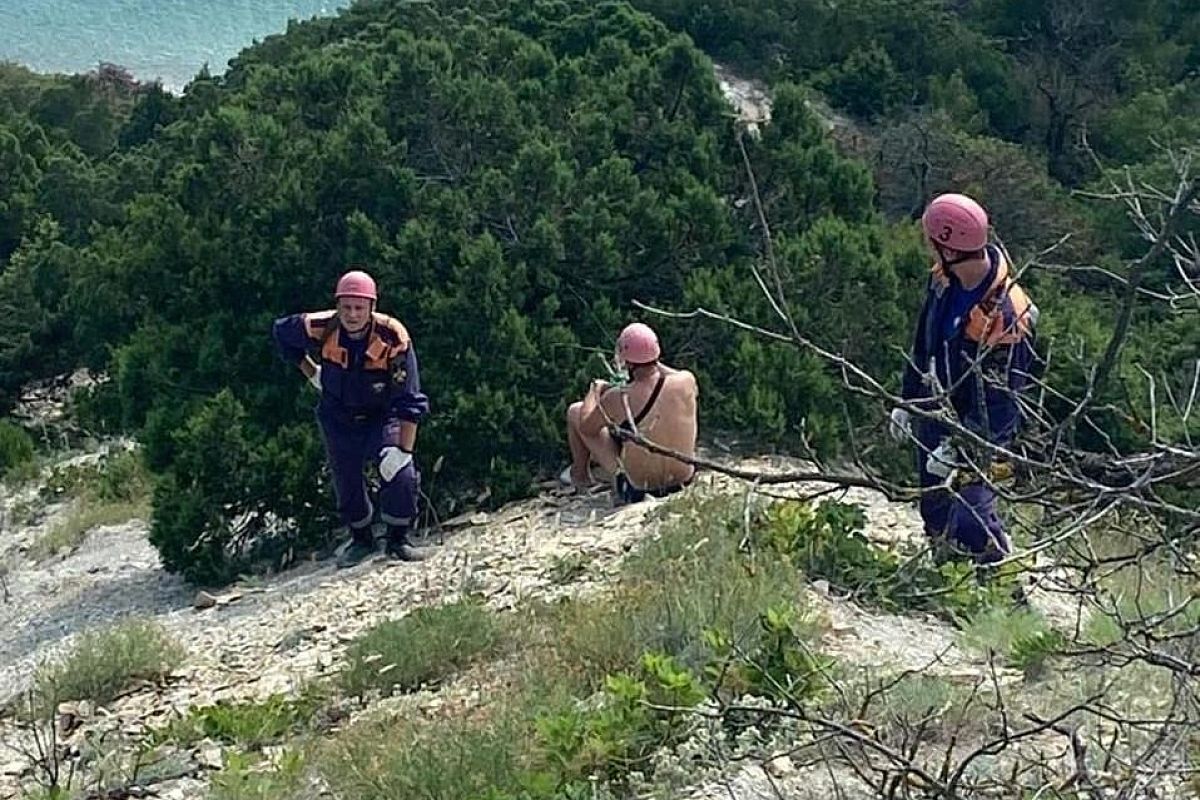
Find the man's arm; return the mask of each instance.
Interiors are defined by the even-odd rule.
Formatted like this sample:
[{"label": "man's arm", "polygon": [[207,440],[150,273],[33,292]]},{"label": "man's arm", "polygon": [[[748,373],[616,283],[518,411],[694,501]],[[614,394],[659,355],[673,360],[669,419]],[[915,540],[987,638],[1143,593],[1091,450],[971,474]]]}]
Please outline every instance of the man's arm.
[{"label": "man's arm", "polygon": [[596,379],[591,384],[582,401],[580,420],[580,431],[583,435],[591,437],[599,434],[612,419],[620,419],[612,408],[606,407],[610,403],[609,398],[619,399],[620,392],[608,392],[611,387],[606,381]]},{"label": "man's arm", "polygon": [[[311,370],[313,365],[307,354],[309,339],[303,313],[278,318],[274,322],[272,328],[272,335],[277,352],[281,359],[289,363],[298,365],[303,370],[307,367]],[[311,371],[306,371],[306,376],[311,375]]]},{"label": "man's arm", "polygon": [[317,390],[321,391],[318,365],[306,351],[313,341],[311,324],[307,314],[301,313],[277,319],[272,328],[272,334],[279,355],[286,362],[295,364],[306,378]]},{"label": "man's arm", "polygon": [[414,347],[410,341],[406,350],[392,366],[392,399],[389,405],[388,420],[385,425],[384,446],[398,446],[407,452],[413,452],[419,422],[429,411],[429,399],[421,389],[418,362]]}]

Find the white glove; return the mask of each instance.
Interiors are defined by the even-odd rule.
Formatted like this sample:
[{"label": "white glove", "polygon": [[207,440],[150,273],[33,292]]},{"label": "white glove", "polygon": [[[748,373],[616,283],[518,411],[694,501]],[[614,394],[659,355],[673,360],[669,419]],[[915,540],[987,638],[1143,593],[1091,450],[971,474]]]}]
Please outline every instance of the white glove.
[{"label": "white glove", "polygon": [[397,446],[386,446],[380,452],[380,475],[385,482],[389,482],[401,471],[412,462],[412,454],[404,451]]},{"label": "white glove", "polygon": [[892,438],[896,441],[902,443],[909,442],[912,434],[911,420],[911,416],[909,412],[902,408],[895,408],[890,412],[889,432]]},{"label": "white glove", "polygon": [[925,466],[926,470],[933,475],[944,479],[948,477],[961,463],[957,449],[947,440],[943,440],[935,450],[928,455]]},{"label": "white glove", "polygon": [[308,379],[309,383],[319,392],[322,392],[321,377],[321,365],[314,365],[313,374]]}]

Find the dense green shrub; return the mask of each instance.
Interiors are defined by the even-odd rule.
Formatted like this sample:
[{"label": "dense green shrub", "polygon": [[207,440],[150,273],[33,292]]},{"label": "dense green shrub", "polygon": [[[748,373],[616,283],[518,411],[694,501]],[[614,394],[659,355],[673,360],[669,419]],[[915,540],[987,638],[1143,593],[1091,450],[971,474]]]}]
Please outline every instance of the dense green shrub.
[{"label": "dense green shrub", "polygon": [[[177,452],[171,469],[159,478],[154,488],[154,509],[150,538],[166,567],[202,584],[226,581],[260,557],[286,561],[295,550],[313,546],[327,527],[332,502],[322,494],[319,452],[311,438],[298,436],[295,429],[284,429],[276,439],[262,444],[241,405],[227,389],[202,405],[172,437]],[[270,508],[295,507],[297,516],[290,521],[270,514]]]},{"label": "dense green shrub", "polygon": [[[282,559],[323,539],[331,523],[320,441],[308,409],[314,397],[293,368],[276,360],[268,335],[273,316],[325,307],[336,275],[350,263],[365,263],[382,285],[380,310],[398,316],[411,330],[434,411],[421,433],[419,464],[442,468],[424,487],[434,505],[446,509],[485,490],[493,503],[527,493],[535,477],[565,457],[561,416],[586,383],[637,299],[669,306],[722,298],[721,309],[760,317],[761,300],[744,278],[759,241],[747,230],[754,211],[727,202],[750,185],[737,156],[734,129],[706,58],[682,38],[624,4],[540,3],[524,11],[502,4],[439,3],[414,7],[379,4],[299,26],[242,53],[224,79],[198,79],[182,102],[159,109],[174,120],[121,157],[144,190],[124,203],[121,222],[99,230],[72,275],[79,339],[113,347],[111,389],[99,391],[84,405],[97,423],[140,430],[149,466],[159,473],[152,537],[167,566],[200,581],[226,579],[261,556]],[[870,211],[872,187],[865,169],[836,154],[797,91],[782,93],[778,127],[750,148],[781,236],[780,250],[798,314],[817,340],[833,345],[862,338],[840,315],[864,278],[892,296],[894,251]],[[802,353],[661,323],[669,363],[695,368],[705,389],[704,424],[758,428],[773,441],[793,440],[801,427],[824,448],[835,448],[862,405],[845,403],[823,365]],[[804,298],[824,296],[831,310],[804,309]]]},{"label": "dense green shrub", "polygon": [[1085,14],[1076,14],[1073,0],[997,0],[952,4],[934,0],[860,0],[852,4],[796,0],[707,0],[703,4],[677,0],[633,0],[634,4],[689,35],[711,56],[771,82],[794,80],[823,86],[837,107],[869,120],[891,106],[900,112],[928,103],[946,109],[946,77],[958,71],[958,110],[971,109],[960,121],[966,131],[1030,145],[1046,158],[1052,176],[1074,186],[1091,176],[1094,165],[1079,140],[1084,131],[1100,156],[1129,162],[1145,160],[1155,152],[1149,140],[1177,143],[1194,141],[1196,40],[1200,17],[1194,4],[1133,5],[1101,0]]}]

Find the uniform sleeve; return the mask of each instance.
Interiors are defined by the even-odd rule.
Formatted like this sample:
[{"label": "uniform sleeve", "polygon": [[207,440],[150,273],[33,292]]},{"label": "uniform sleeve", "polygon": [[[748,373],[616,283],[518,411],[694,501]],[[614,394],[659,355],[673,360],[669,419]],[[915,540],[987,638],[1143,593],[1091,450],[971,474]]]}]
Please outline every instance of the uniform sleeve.
[{"label": "uniform sleeve", "polygon": [[291,364],[297,363],[306,354],[309,343],[303,313],[286,316],[276,319],[272,327],[272,335],[279,355],[281,359]]},{"label": "uniform sleeve", "polygon": [[385,429],[385,444],[399,445],[399,428],[401,422],[417,423],[429,413],[429,399],[421,390],[418,361],[414,346],[410,343],[406,351],[400,358],[403,363],[392,366],[392,392]]}]

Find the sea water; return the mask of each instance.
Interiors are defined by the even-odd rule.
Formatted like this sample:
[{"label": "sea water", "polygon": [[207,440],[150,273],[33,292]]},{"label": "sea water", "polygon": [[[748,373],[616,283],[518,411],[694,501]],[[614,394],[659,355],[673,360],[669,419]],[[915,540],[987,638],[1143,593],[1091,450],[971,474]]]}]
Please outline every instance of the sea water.
[{"label": "sea water", "polygon": [[224,71],[228,60],[255,40],[285,30],[289,19],[307,19],[317,15],[332,15],[351,0],[0,0],[0,61],[15,61],[40,72],[88,72],[103,61],[122,65],[140,80],[158,80],[169,90],[178,91],[206,64],[214,75]]}]

